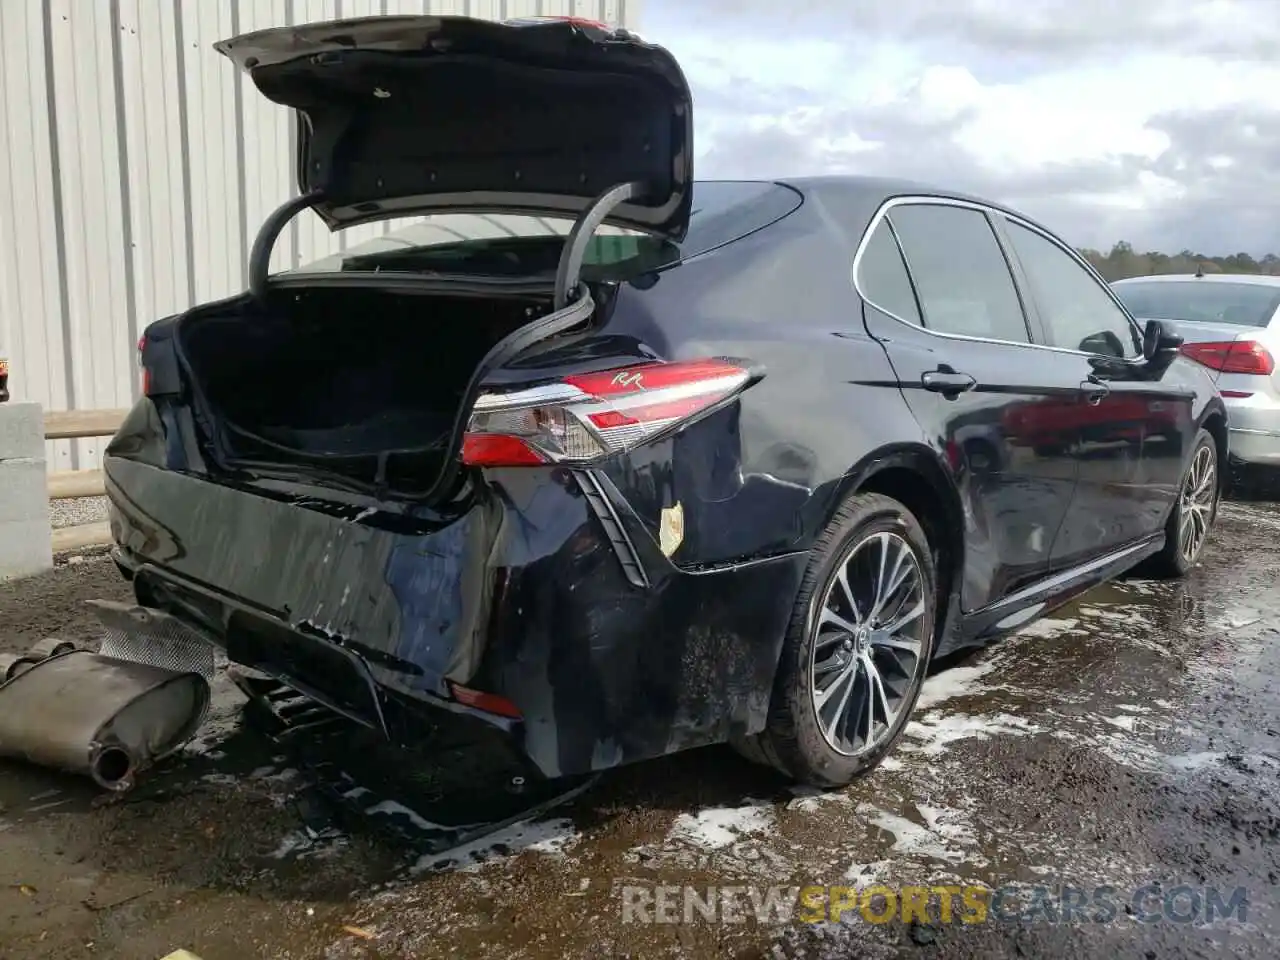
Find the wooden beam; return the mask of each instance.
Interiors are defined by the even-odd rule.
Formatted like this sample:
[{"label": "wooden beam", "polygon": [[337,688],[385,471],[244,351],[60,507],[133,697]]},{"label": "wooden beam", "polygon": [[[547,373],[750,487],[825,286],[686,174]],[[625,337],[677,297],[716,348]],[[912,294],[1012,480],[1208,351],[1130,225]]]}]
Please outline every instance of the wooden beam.
[{"label": "wooden beam", "polygon": [[50,473],[48,479],[48,488],[50,500],[71,499],[101,496],[105,495],[104,471],[97,469],[62,471]]},{"label": "wooden beam", "polygon": [[128,412],[127,408],[91,410],[45,411],[44,418],[46,439],[53,440],[107,436],[115,434]]},{"label": "wooden beam", "polygon": [[94,547],[109,545],[112,541],[110,527],[108,520],[79,525],[52,529],[52,553],[59,554]]}]

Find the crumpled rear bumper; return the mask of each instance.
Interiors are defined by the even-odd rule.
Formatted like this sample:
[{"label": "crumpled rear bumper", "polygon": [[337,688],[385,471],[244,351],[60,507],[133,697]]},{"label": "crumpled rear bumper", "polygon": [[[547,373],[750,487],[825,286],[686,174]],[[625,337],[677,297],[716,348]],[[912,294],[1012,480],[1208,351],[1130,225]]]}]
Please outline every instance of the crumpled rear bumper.
[{"label": "crumpled rear bumper", "polygon": [[[253,493],[110,455],[105,459],[118,564],[134,580],[140,602],[171,611],[219,639],[232,660],[266,672],[394,738],[412,737],[416,719],[449,710],[462,722],[483,722],[508,734],[546,777],[577,775],[756,732],[764,725],[780,649],[807,555],[796,553],[694,572],[673,567],[608,480],[593,479],[594,500],[572,473],[522,469],[489,476],[491,490],[464,515],[434,529]],[[452,684],[500,697],[514,706],[519,717],[504,717],[458,703]],[[610,523],[602,522],[598,497],[609,500]],[[636,562],[645,567],[647,585],[634,583]]]}]

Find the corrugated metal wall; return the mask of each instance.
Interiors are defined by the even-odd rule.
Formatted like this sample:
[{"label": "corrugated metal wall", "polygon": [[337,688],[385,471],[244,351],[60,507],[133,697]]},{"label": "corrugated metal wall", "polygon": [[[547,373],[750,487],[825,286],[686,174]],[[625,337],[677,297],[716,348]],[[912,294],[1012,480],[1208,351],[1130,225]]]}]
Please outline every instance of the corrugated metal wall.
[{"label": "corrugated metal wall", "polygon": [[[260,220],[297,189],[293,181],[294,129],[289,111],[268,101],[210,45],[228,36],[272,26],[377,14],[448,13],[493,18],[571,14],[637,28],[638,0],[109,0],[0,0],[0,353],[10,357],[13,398],[38,400],[48,409],[123,407],[131,403],[138,385],[133,346],[148,320],[244,289],[248,249]],[[380,225],[332,234],[309,211],[296,219],[275,248],[276,269],[307,261],[376,235]],[[96,467],[101,440],[49,443],[50,470]]]}]

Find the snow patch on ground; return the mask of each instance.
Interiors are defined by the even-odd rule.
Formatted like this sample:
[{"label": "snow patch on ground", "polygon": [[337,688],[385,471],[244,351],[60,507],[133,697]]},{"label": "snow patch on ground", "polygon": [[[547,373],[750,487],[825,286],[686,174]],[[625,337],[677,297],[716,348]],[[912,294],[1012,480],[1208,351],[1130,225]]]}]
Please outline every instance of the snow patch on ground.
[{"label": "snow patch on ground", "polygon": [[1107,717],[1101,718],[1107,723],[1120,729],[1127,731],[1133,731],[1137,722],[1137,718],[1131,715],[1125,715],[1114,717]]},{"label": "snow patch on ground", "polygon": [[1240,771],[1280,771],[1280,758],[1261,753],[1235,754],[1207,751],[1163,757],[1164,763],[1172,769],[1183,772],[1194,773],[1209,769],[1234,769]]},{"label": "snow patch on ground", "polygon": [[956,849],[943,837],[928,827],[901,816],[871,807],[859,808],[861,814],[873,825],[891,834],[894,840],[888,850],[900,856],[923,857],[934,860],[953,863],[964,862],[968,857],[963,850]]},{"label": "snow patch on ground", "polygon": [[741,807],[707,808],[692,814],[682,814],[677,817],[669,834],[669,839],[684,841],[703,848],[715,850],[727,847],[745,837],[766,832],[775,824],[772,807],[762,803],[752,803]]},{"label": "snow patch on ground", "polygon": [[1038,620],[1016,631],[1016,636],[1031,637],[1043,639],[1052,638],[1071,631],[1079,626],[1080,620],[1076,618],[1054,618],[1046,617]]},{"label": "snow patch on ground", "polygon": [[444,830],[448,828],[427,820],[409,808],[393,800],[383,800],[365,809],[365,814],[373,816],[397,816],[405,818],[416,828],[425,832]]},{"label": "snow patch on ground", "polygon": [[986,692],[990,688],[978,682],[997,669],[998,663],[994,657],[978,664],[952,667],[926,679],[922,687],[916,706],[917,711],[929,710],[944,702],[961,697],[978,695]]},{"label": "snow patch on ground", "polygon": [[971,739],[986,740],[996,736],[1025,736],[1044,732],[1042,728],[1021,717],[1006,713],[982,715],[932,713],[910,722],[904,732],[906,739],[896,747],[899,752],[929,756],[938,756],[946,752],[949,745],[957,741]]},{"label": "snow patch on ground", "polygon": [[785,803],[785,809],[790,811],[815,812],[824,807],[834,804],[848,803],[849,798],[844,792],[836,790],[823,790],[806,786],[794,786],[789,789],[795,798]]},{"label": "snow patch on ground", "polygon": [[285,859],[307,849],[312,846],[313,840],[304,832],[300,830],[290,832],[283,837],[275,850],[267,855],[272,859]]},{"label": "snow patch on ground", "polygon": [[439,855],[427,855],[419,859],[410,870],[412,874],[453,869],[464,871],[473,871],[497,860],[506,860],[526,851],[547,855],[561,855],[581,839],[571,820],[564,818],[521,822]]}]

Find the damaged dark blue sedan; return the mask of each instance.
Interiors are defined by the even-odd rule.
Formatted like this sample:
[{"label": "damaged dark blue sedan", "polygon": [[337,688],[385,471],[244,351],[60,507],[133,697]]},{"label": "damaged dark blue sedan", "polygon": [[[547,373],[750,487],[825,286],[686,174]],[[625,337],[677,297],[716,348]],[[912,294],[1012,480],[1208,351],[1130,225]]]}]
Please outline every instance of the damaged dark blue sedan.
[{"label": "damaged dark blue sedan", "polygon": [[[433,716],[500,729],[546,777],[569,776],[723,741],[803,782],[838,786],[875,765],[901,736],[933,658],[1018,628],[1082,591],[1143,562],[1174,576],[1195,564],[1215,518],[1228,450],[1224,407],[1203,369],[1178,356],[1178,339],[1156,322],[1141,331],[1095,273],[1055,236],[1011,210],[942,190],[865,178],[693,183],[691,93],[672,55],[625,32],[577,21],[493,23],[458,18],[386,17],[263,31],[218,44],[267,97],[299,115],[298,193],[263,225],[252,252],[246,293],[152,323],[139,346],[145,392],[104,456],[117,559],[143,605],[162,610],[249,666],[405,743]],[[408,216],[424,220],[305,268],[269,273],[275,239],[305,209],[336,230]]]}]

